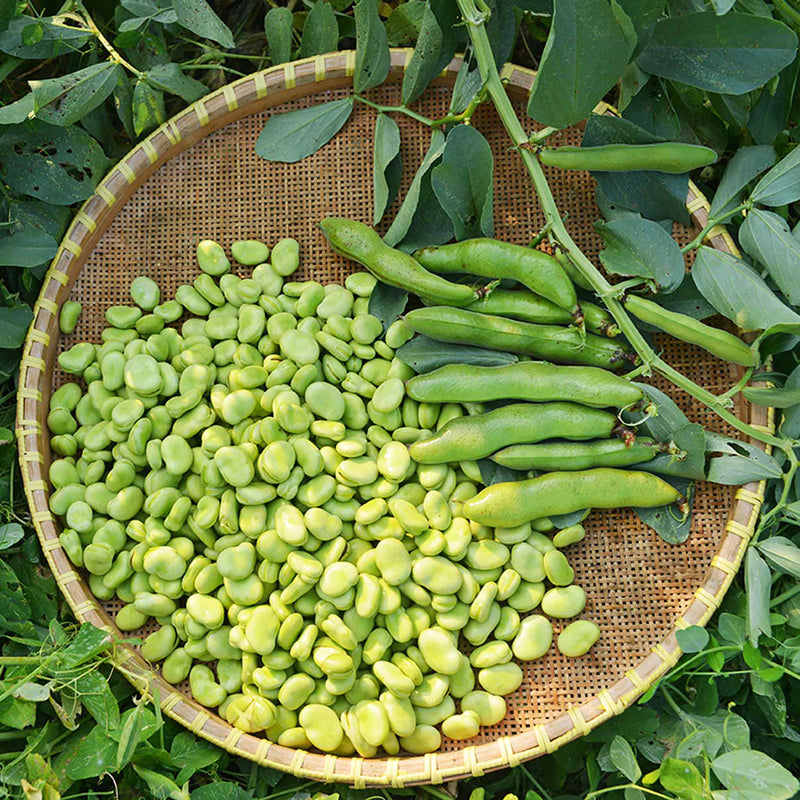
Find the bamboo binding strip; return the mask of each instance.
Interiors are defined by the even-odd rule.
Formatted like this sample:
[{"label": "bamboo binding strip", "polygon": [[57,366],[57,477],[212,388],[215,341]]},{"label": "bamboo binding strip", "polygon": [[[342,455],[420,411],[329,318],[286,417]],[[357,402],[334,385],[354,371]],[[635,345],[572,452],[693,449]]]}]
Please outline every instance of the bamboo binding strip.
[{"label": "bamboo binding strip", "polygon": [[[764,482],[733,489],[702,484],[698,489],[692,536],[684,545],[668,546],[627,511],[594,513],[587,524],[588,535],[571,557],[591,599],[588,614],[600,622],[604,638],[588,656],[568,663],[556,653],[526,666],[526,681],[509,700],[509,716],[468,743],[445,741],[440,751],[424,756],[360,759],[293,750],[241,732],[192,700],[184,688],[170,685],[128,644],[113,623],[114,603],[98,603],[58,542],[60,527],[48,509],[50,449],[46,423],[50,393],[61,378],[54,357],[78,339],[96,339],[103,322],[101,310],[121,299],[132,277],[143,272],[156,278],[169,296],[196,266],[188,260],[199,233],[228,244],[236,238],[294,236],[302,242],[305,267],[320,281],[342,280],[350,268],[328,250],[314,224],[325,212],[371,220],[370,137],[373,115],[358,103],[344,131],[316,155],[296,165],[265,164],[254,155],[253,142],[269,113],[346,96],[352,83],[355,52],[340,52],[278,66],[246,77],[202,98],[153,132],[112,169],[74,219],[45,278],[24,348],[19,387],[17,425],[21,468],[33,522],[56,581],[78,619],[108,630],[115,639],[115,663],[137,687],[158,699],[165,714],[237,756],[307,778],[346,782],[358,787],[433,783],[473,776],[550,753],[621,712],[673,666],[680,654],[675,631],[691,625],[704,625],[720,603],[739,566],[754,528],[764,493]],[[525,243],[543,221],[532,190],[491,109],[480,108],[473,121],[491,143],[495,154],[496,236]],[[572,234],[592,257],[599,244],[593,230],[593,185],[587,174],[550,172],[556,198],[568,211]],[[736,373],[695,348],[664,340],[669,360],[709,389],[730,385]],[[455,59],[419,104],[422,113],[441,117],[460,62]],[[377,101],[395,106],[410,50],[393,50],[390,78],[370,95]],[[406,162],[414,165],[427,147],[427,137],[416,123],[399,118]],[[508,64],[502,74],[520,114],[534,73]],[[84,303],[82,320],[73,336],[60,336],[57,319],[62,303],[71,297]],[[686,205],[696,228],[708,220],[708,202],[691,182]],[[767,431],[773,428],[771,412],[739,402],[736,412]],[[735,253],[735,244],[722,228],[711,231],[710,246]],[[675,398],[692,419],[716,425],[707,411]],[[578,143],[581,130],[571,129],[557,134],[563,143]],[[407,166],[403,186],[407,187],[414,166]],[[680,229],[677,238],[688,240],[689,230]]]}]

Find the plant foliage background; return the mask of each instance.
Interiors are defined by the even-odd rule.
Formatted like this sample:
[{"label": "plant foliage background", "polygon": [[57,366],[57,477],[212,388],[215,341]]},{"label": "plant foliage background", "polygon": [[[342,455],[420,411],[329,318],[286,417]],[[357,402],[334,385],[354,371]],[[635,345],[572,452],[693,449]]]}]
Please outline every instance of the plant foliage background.
[{"label": "plant foliage background", "polygon": [[[17,371],[22,344],[40,282],[74,211],[118,157],[178,109],[242,74],[297,58],[361,44],[355,91],[360,95],[385,77],[385,46],[417,46],[403,86],[403,103],[409,108],[467,39],[453,0],[289,0],[288,4],[256,0],[134,0],[54,3],[0,0],[0,426],[0,796],[42,799],[139,796],[184,800],[304,799],[321,790],[348,798],[424,796],[551,800],[612,794],[634,800],[648,796],[686,800],[788,800],[799,792],[800,750],[800,499],[784,458],[736,461],[743,454],[724,442],[711,443],[724,456],[715,477],[770,477],[764,524],[741,572],[709,628],[681,632],[684,659],[638,705],[552,756],[463,784],[377,792],[318,786],[232,757],[162,718],[152,698],[139,698],[108,663],[108,642],[95,628],[76,629],[42,560],[21,490],[12,431]],[[544,125],[564,127],[585,118],[606,92],[622,111],[623,121],[592,119],[586,133],[590,142],[677,140],[710,145],[722,158],[694,178],[713,200],[712,216],[727,219],[756,268],[756,289],[737,299],[738,279],[719,279],[721,266],[708,257],[700,290],[688,279],[662,303],[699,317],[749,309],[748,328],[766,328],[781,320],[789,327],[772,331],[761,351],[775,355],[770,379],[777,388],[750,399],[782,408],[781,434],[793,443],[800,435],[800,358],[797,307],[800,302],[800,185],[796,95],[800,4],[793,0],[579,0],[494,0],[489,28],[495,58],[541,68],[528,113]],[[631,264],[658,246],[657,223],[685,217],[686,177],[641,173],[621,176],[597,174],[607,270],[630,274]],[[442,239],[491,233],[491,164],[481,160],[479,134],[461,125],[447,141],[435,125],[426,171],[435,163],[425,203],[447,196],[455,177],[447,162],[473,155],[482,188],[466,210],[444,203]],[[390,115],[381,114],[376,132],[376,223],[396,190],[398,140]],[[307,155],[297,137],[271,130],[259,145],[262,156],[292,161]],[[468,54],[451,112],[456,118],[484,99]],[[387,240],[402,247],[419,211],[419,186],[392,223]],[[333,135],[348,118],[351,99],[312,122],[311,132]],[[669,286],[669,270],[642,277]],[[781,167],[757,183],[758,177],[788,155]],[[743,196],[752,209],[743,225]],[[577,87],[566,99],[563,85]]]}]

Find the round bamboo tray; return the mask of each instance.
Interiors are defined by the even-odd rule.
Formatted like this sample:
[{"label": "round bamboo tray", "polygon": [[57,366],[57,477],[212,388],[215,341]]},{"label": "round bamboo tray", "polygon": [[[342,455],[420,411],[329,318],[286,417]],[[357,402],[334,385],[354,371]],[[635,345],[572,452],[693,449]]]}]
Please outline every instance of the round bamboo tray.
[{"label": "round bamboo tray", "polygon": [[[106,306],[129,302],[127,287],[134,276],[145,273],[158,281],[166,297],[197,273],[192,252],[198,239],[210,237],[226,244],[245,237],[271,242],[290,234],[301,241],[303,266],[299,277],[341,282],[353,266],[330,252],[316,224],[330,214],[372,220],[371,135],[375,112],[358,103],[344,130],[317,154],[297,164],[269,164],[256,157],[253,144],[266,119],[273,113],[347,96],[351,89],[355,53],[340,52],[284,65],[251,75],[201,99],[156,130],[116,165],[77,214],[44,281],[25,346],[20,376],[17,427],[24,487],[40,542],[59,586],[77,618],[112,632],[116,661],[133,683],[159,700],[164,712],[193,732],[241,757],[307,778],[369,786],[432,783],[473,776],[550,753],[621,712],[670,669],[681,655],[674,633],[684,627],[705,624],[720,603],[739,566],[763,498],[764,484],[750,483],[738,489],[700,483],[696,493],[691,536],[684,545],[667,545],[629,511],[593,512],[587,523],[587,539],[571,548],[570,559],[589,597],[585,615],[599,622],[604,636],[586,657],[571,661],[554,652],[525,666],[525,682],[508,700],[508,717],[467,743],[444,740],[440,751],[429,755],[366,759],[325,755],[282,747],[236,729],[192,700],[185,686],[173,687],[124,640],[112,621],[118,602],[98,603],[59,545],[60,524],[48,510],[50,448],[45,424],[50,394],[63,381],[55,356],[78,340],[98,341]],[[544,223],[533,190],[493,111],[483,106],[473,121],[489,140],[495,155],[496,237],[524,244]],[[597,215],[591,178],[585,173],[549,173],[559,207],[568,213],[570,231],[590,257],[596,258],[600,243],[591,226]],[[736,370],[695,348],[667,339],[659,340],[672,364],[712,391],[720,392],[738,378]],[[405,173],[401,195],[427,146],[427,134],[416,122],[400,117]],[[443,116],[460,61],[454,60],[417,106],[429,117]],[[395,106],[410,51],[394,50],[388,83],[372,92],[373,100]],[[509,93],[522,119],[533,72],[509,64],[503,71]],[[84,311],[75,333],[60,336],[56,316],[66,299],[81,300]],[[685,396],[673,397],[690,419],[728,433],[712,414]],[[709,205],[691,182],[686,203],[695,227],[706,224]],[[739,395],[736,412],[765,431],[773,422],[766,409],[747,406]],[[724,229],[713,230],[709,242],[715,248],[736,252]],[[579,127],[560,133],[561,143],[579,143]],[[676,226],[675,237],[686,242],[692,231]]]}]

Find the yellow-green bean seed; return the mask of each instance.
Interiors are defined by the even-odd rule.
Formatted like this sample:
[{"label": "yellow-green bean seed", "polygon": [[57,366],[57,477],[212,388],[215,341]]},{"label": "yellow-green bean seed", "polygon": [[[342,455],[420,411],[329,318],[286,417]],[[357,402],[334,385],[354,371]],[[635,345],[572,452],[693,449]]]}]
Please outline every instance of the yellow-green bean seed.
[{"label": "yellow-green bean seed", "polygon": [[505,696],[517,690],[522,683],[523,673],[520,667],[514,661],[481,669],[478,673],[478,681],[484,690],[492,694]]},{"label": "yellow-green bean seed", "polygon": [[373,671],[376,678],[392,693],[400,698],[405,698],[410,697],[415,688],[414,682],[407,676],[394,664],[389,661],[383,660],[379,660],[373,664]]},{"label": "yellow-green bean seed", "polygon": [[580,524],[568,527],[561,530],[553,536],[552,543],[559,548],[563,548],[580,541],[585,538],[585,530],[583,526]]},{"label": "yellow-green bean seed", "polygon": [[273,268],[277,274],[284,277],[290,275],[297,270],[299,263],[299,244],[295,239],[289,238],[285,238],[278,241],[273,247],[270,260]]},{"label": "yellow-green bean seed", "polygon": [[441,628],[434,627],[422,632],[419,638],[418,645],[426,662],[435,671],[447,675],[457,672],[460,666],[460,654],[449,635]]},{"label": "yellow-green bean seed", "polygon": [[395,441],[391,441],[382,446],[378,455],[377,462],[377,467],[380,474],[391,481],[399,482],[407,475],[411,461],[408,449],[405,444]]},{"label": "yellow-green bean seed", "polygon": [[520,577],[527,582],[536,583],[543,581],[545,577],[544,558],[542,552],[527,542],[515,544],[511,552],[511,566]]},{"label": "yellow-green bean seed", "polygon": [[74,301],[66,301],[63,305],[59,317],[59,326],[62,333],[67,334],[73,333],[75,329],[82,310],[81,303]]},{"label": "yellow-green bean seed", "polygon": [[356,566],[347,562],[337,562],[326,567],[319,582],[319,589],[324,593],[332,597],[339,597],[355,586],[358,580],[359,574]]},{"label": "yellow-green bean seed", "polygon": [[441,747],[441,735],[437,729],[429,725],[418,725],[410,736],[404,737],[400,737],[400,744],[402,748],[412,754],[421,755],[427,753],[434,752]]},{"label": "yellow-green bean seed", "polygon": [[381,384],[376,390],[371,400],[372,405],[376,411],[382,414],[388,414],[399,408],[405,395],[405,390],[403,382],[398,378],[390,378]]},{"label": "yellow-green bean seed", "polygon": [[558,650],[564,655],[575,658],[585,654],[598,640],[601,634],[600,628],[593,622],[588,620],[578,620],[567,625],[559,635],[557,641]]},{"label": "yellow-green bean seed", "polygon": [[389,510],[405,531],[413,535],[417,535],[422,533],[428,529],[428,521],[425,516],[421,513],[408,501],[394,497],[388,501]]},{"label": "yellow-green bean seed", "polygon": [[385,539],[379,542],[375,550],[375,563],[385,581],[391,585],[399,585],[407,581],[411,573],[411,559],[403,543],[395,539]]},{"label": "yellow-green bean seed", "polygon": [[514,638],[511,645],[514,655],[522,661],[528,661],[540,658],[549,650],[553,637],[553,630],[550,621],[541,615],[534,614],[526,617],[520,623],[519,631]]},{"label": "yellow-green bean seed", "polygon": [[569,564],[567,559],[560,550],[553,550],[544,554],[543,560],[544,570],[547,578],[554,586],[569,586],[574,580],[574,571]]},{"label": "yellow-green bean seed", "polygon": [[423,587],[434,593],[442,595],[451,595],[456,593],[461,586],[463,580],[462,575],[458,567],[446,558],[436,556],[420,558],[413,566],[412,573],[414,580]]},{"label": "yellow-green bean seed", "polygon": [[324,382],[318,381],[309,385],[304,395],[305,401],[312,412],[320,419],[332,421],[340,420],[345,413],[345,402],[341,392],[336,387]]},{"label": "yellow-green bean seed", "polygon": [[542,611],[549,616],[556,618],[568,618],[576,616],[584,609],[586,602],[586,593],[580,586],[572,585],[570,586],[553,588],[544,593],[541,602]]},{"label": "yellow-green bean seed", "polygon": [[198,243],[196,252],[199,267],[204,272],[213,276],[218,276],[227,272],[230,268],[230,263],[222,247],[217,243],[211,240],[203,240]]},{"label": "yellow-green bean seed", "polygon": [[452,739],[457,740],[469,739],[477,735],[480,725],[480,717],[476,712],[467,710],[459,714],[454,715],[444,720],[442,724],[442,733],[446,736]]},{"label": "yellow-green bean seed", "polygon": [[473,712],[478,716],[479,724],[483,726],[495,725],[505,718],[507,711],[507,705],[504,697],[479,690],[471,692],[463,697],[461,701],[461,708],[463,712],[469,711]]},{"label": "yellow-green bean seed", "polygon": [[241,264],[249,266],[255,266],[266,262],[270,253],[269,247],[265,244],[256,240],[244,240],[233,242],[231,246],[231,252],[234,258]]}]

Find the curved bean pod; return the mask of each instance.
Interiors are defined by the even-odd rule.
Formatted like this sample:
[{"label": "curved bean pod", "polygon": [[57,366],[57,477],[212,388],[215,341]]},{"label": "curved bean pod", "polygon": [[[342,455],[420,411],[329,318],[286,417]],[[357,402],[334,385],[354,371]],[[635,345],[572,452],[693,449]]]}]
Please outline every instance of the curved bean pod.
[{"label": "curved bean pod", "polygon": [[320,226],[335,252],[363,265],[376,277],[387,284],[409,290],[430,302],[449,304],[457,306],[466,305],[481,297],[482,292],[463,284],[455,284],[429,272],[410,256],[386,245],[373,229],[358,221],[341,218],[329,217],[320,221]]},{"label": "curved bean pod", "polygon": [[668,310],[649,300],[629,294],[624,301],[626,309],[639,320],[654,326],[680,340],[700,347],[723,360],[746,366],[754,366],[756,362],[755,355],[748,345],[736,336],[726,331],[705,324],[689,316]]},{"label": "curved bean pod", "polygon": [[548,473],[529,480],[494,484],[486,488],[462,505],[462,510],[466,517],[480,524],[495,527],[513,527],[539,518],[571,513],[586,508],[657,507],[677,502],[682,509],[687,501],[673,486],[652,473],[603,468],[581,471]]},{"label": "curved bean pod", "polygon": [[532,291],[570,312],[574,317],[579,318],[580,312],[573,284],[556,259],[544,252],[531,248],[487,238],[477,238],[438,247],[422,248],[414,253],[414,258],[424,267],[438,273],[467,273],[486,277],[511,279],[526,286]]},{"label": "curved bean pod", "polygon": [[446,365],[428,373],[423,373],[412,378],[405,384],[408,397],[421,402],[486,402],[505,399],[526,400],[536,402],[568,400],[595,407],[626,407],[643,400],[644,394],[638,385],[602,369],[591,367],[560,366],[538,362],[521,362],[497,367],[484,367],[461,364]]},{"label": "curved bean pod", "polygon": [[609,412],[565,402],[548,403],[527,403],[511,404],[484,414],[452,419],[431,437],[413,443],[409,451],[412,459],[419,463],[439,463],[474,460],[487,456],[501,447],[522,442],[535,442],[554,437],[582,440],[609,436],[618,424],[616,416]]},{"label": "curved bean pod", "polygon": [[[573,317],[569,312],[547,299],[527,290],[511,290],[495,289],[486,296],[470,304],[467,308],[472,311],[497,315],[539,324],[569,324],[573,322]],[[588,331],[613,338],[618,335],[620,331],[611,315],[599,306],[583,301],[580,307],[584,317],[584,323]]]},{"label": "curved bean pod", "polygon": [[570,170],[584,170],[610,172],[623,171],[655,171],[676,174],[682,174],[715,162],[718,154],[709,147],[678,142],[663,142],[647,144],[629,144],[617,143],[587,147],[569,146],[543,149],[538,156],[544,165]]},{"label": "curved bean pod", "polygon": [[579,442],[558,441],[505,447],[489,457],[498,464],[517,470],[568,471],[583,470],[596,467],[621,467],[649,461],[661,452],[666,452],[670,446],[641,436],[632,445],[619,439]]},{"label": "curved bean pod", "polygon": [[626,345],[590,334],[583,335],[575,328],[532,324],[445,306],[434,306],[411,311],[404,318],[406,324],[414,331],[439,341],[472,344],[479,342],[482,347],[528,355],[560,363],[602,367],[606,369],[617,369],[628,363],[637,363],[638,359]]}]

